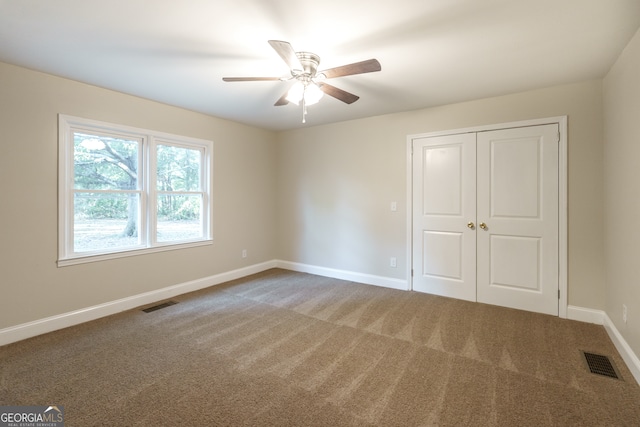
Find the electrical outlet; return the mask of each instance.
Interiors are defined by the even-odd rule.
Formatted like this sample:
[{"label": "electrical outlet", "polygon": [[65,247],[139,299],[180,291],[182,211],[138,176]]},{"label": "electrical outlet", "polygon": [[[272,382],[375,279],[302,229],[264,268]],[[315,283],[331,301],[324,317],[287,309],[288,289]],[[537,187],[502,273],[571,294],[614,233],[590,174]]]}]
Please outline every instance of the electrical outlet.
[{"label": "electrical outlet", "polygon": [[248,250],[244,249],[242,251],[242,258],[247,258],[247,251]]},{"label": "electrical outlet", "polygon": [[397,266],[397,262],[396,257],[391,257],[390,260],[390,267],[396,268]]},{"label": "electrical outlet", "polygon": [[391,211],[395,212],[396,210],[397,212],[397,202],[393,201],[392,203],[391,201],[390,207]]},{"label": "electrical outlet", "polygon": [[625,324],[627,323],[627,307],[624,303],[622,306],[622,319]]}]

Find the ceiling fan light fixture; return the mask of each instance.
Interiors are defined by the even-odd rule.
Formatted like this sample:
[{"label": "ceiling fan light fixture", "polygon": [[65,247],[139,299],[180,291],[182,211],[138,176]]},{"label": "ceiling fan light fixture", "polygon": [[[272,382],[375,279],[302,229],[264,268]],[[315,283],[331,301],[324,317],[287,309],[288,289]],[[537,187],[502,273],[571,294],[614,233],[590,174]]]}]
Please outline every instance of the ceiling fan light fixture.
[{"label": "ceiling fan light fixture", "polygon": [[305,89],[303,84],[298,80],[289,90],[286,99],[287,101],[298,105],[302,99],[304,95]]},{"label": "ceiling fan light fixture", "polygon": [[314,83],[311,83],[306,86],[304,93],[305,105],[312,105],[318,103],[325,93]]},{"label": "ceiling fan light fixture", "polygon": [[299,105],[303,99],[306,106],[318,103],[324,94],[320,88],[315,83],[311,82],[305,84],[298,80],[289,90],[286,99],[289,102]]}]

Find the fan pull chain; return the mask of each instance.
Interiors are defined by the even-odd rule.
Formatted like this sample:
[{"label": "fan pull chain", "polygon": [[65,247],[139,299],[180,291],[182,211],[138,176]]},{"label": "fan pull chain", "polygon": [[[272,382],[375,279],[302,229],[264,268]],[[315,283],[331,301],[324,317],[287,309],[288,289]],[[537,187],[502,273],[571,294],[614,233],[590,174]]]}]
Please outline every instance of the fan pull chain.
[{"label": "fan pull chain", "polygon": [[307,112],[305,96],[306,94],[306,90],[307,86],[305,85],[303,90],[302,103],[302,108],[303,112],[302,119],[302,123],[305,124],[306,122],[306,116]]}]

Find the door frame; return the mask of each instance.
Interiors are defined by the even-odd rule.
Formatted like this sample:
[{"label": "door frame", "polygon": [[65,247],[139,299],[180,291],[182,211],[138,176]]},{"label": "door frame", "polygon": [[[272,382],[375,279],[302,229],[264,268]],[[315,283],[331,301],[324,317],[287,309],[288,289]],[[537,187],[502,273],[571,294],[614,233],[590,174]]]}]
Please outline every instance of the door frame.
[{"label": "door frame", "polygon": [[567,134],[567,116],[558,116],[553,117],[471,127],[408,135],[406,145],[407,195],[407,216],[406,255],[407,263],[406,270],[408,289],[413,291],[413,256],[412,252],[413,240],[413,140],[420,138],[451,135],[465,133],[473,133],[550,124],[557,124],[559,130],[558,163],[558,210],[559,215],[558,232],[559,280],[558,285],[559,289],[558,314],[559,318],[567,318],[568,296],[568,167]]}]

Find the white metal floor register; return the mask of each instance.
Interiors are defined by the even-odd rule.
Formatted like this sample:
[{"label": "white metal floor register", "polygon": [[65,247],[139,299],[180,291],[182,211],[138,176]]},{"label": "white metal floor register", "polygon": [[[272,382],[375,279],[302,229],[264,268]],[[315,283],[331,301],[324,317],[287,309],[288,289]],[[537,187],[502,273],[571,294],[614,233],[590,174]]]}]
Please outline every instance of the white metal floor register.
[{"label": "white metal floor register", "polygon": [[51,406],[0,406],[0,427],[64,427],[64,410],[63,406],[49,405]]}]

